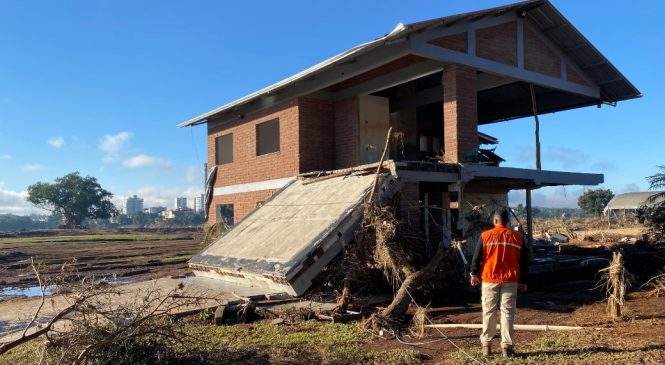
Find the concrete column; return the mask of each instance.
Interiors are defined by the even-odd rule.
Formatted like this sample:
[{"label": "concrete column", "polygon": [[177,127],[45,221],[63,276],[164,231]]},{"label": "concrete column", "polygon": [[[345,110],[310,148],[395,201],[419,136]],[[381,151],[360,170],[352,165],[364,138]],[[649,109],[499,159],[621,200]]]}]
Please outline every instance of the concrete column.
[{"label": "concrete column", "polygon": [[458,64],[451,64],[444,67],[443,76],[443,95],[444,153],[446,162],[464,162],[464,155],[480,145],[477,134],[477,105],[476,72],[475,68]]}]

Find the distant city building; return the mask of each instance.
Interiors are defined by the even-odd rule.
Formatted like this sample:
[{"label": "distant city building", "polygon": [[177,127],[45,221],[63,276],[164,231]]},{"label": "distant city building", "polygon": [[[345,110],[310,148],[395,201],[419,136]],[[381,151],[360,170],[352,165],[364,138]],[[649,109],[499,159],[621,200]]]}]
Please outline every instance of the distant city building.
[{"label": "distant city building", "polygon": [[187,198],[185,197],[176,197],[175,200],[174,209],[176,210],[180,210],[187,209]]},{"label": "distant city building", "polygon": [[125,209],[125,214],[128,215],[132,215],[143,212],[143,199],[138,197],[135,195],[131,197],[130,197],[126,200]]},{"label": "distant city building", "polygon": [[204,194],[199,195],[201,196],[195,197],[194,204],[194,208],[195,212],[199,213],[203,212],[205,208],[204,206],[205,202],[205,198]]},{"label": "distant city building", "polygon": [[161,216],[168,220],[169,219],[173,219],[179,216],[182,216],[186,214],[191,211],[188,207],[183,209],[175,210],[165,210],[160,213]]},{"label": "distant city building", "polygon": [[155,214],[159,214],[168,209],[165,207],[157,206],[155,207],[149,207],[144,209],[145,213],[153,215]]}]

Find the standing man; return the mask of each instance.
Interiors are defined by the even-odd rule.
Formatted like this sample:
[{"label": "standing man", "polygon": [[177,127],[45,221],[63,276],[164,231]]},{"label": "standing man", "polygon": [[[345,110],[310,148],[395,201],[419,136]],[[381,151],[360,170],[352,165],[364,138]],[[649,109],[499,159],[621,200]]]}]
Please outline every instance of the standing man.
[{"label": "standing man", "polygon": [[480,338],[482,346],[482,351],[485,356],[491,356],[490,343],[495,334],[497,322],[497,308],[501,310],[501,344],[503,356],[514,356],[512,338],[517,294],[517,290],[526,291],[527,287],[525,280],[528,274],[528,256],[521,234],[507,227],[510,219],[508,210],[504,209],[494,213],[493,220],[494,228],[481,233],[481,244],[477,244],[471,265],[471,286],[478,286],[482,280],[482,316],[483,328]]}]

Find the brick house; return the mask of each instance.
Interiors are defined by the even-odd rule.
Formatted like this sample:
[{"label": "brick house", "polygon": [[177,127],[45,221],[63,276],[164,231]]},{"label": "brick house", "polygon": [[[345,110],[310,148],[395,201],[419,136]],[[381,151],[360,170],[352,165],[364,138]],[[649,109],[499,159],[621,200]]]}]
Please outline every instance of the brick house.
[{"label": "brick house", "polygon": [[[535,94],[538,115],[589,106],[598,107],[641,96],[639,91],[567,20],[547,0],[537,0],[399,26],[383,37],[355,47],[277,83],[180,124],[183,127],[206,123],[208,130],[208,166],[217,166],[213,196],[208,209],[210,221],[225,219],[237,222],[300,174],[316,171],[327,171],[378,162],[388,127],[400,134],[400,141],[390,150],[390,156],[401,170],[403,208],[421,206],[457,210],[450,223],[442,214],[423,219],[422,209],[413,211],[408,218],[428,229],[430,221],[463,229],[462,216],[467,205],[491,201],[507,206],[507,191],[524,188],[530,201],[530,191],[543,186],[564,185],[595,185],[603,182],[603,175],[500,167],[477,160],[478,148],[492,138],[478,133],[478,125],[533,116],[532,89]],[[432,161],[431,157],[440,152],[444,163]]]}]

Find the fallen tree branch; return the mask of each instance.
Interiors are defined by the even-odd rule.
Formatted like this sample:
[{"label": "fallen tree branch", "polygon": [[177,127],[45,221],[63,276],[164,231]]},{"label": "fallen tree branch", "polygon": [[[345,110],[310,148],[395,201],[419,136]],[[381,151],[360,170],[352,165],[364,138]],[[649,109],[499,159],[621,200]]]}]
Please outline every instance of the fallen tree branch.
[{"label": "fallen tree branch", "polygon": [[53,325],[58,321],[74,311],[76,308],[76,303],[64,309],[57,314],[42,328],[32,333],[27,335],[23,334],[20,338],[10,342],[5,343],[0,346],[0,355],[16,347],[28,342],[45,334],[50,331]]},{"label": "fallen tree branch", "polygon": [[414,272],[406,276],[390,305],[380,312],[381,316],[393,319],[397,319],[403,316],[406,312],[413,298],[411,293],[433,279],[436,275],[436,270],[446,256],[446,249],[440,246],[435,255],[421,270]]},{"label": "fallen tree branch", "polygon": [[24,329],[22,333],[21,337],[25,337],[26,334],[30,327],[33,325],[42,309],[45,302],[45,289],[46,291],[45,285],[43,282],[37,266],[35,266],[34,259],[32,256],[30,259],[31,266],[38,282],[39,287],[40,291],[40,303],[38,307],[35,311],[31,320]]}]

